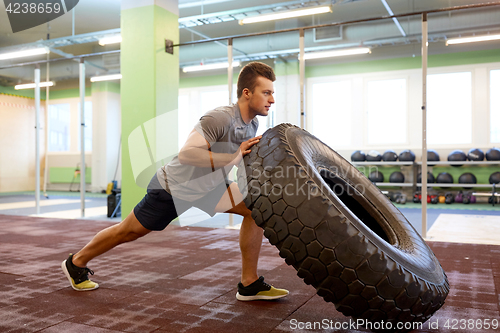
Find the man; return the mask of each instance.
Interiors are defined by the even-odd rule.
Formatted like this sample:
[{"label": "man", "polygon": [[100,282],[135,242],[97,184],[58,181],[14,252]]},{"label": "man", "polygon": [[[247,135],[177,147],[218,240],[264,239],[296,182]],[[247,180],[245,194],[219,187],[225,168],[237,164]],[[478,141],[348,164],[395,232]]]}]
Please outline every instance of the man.
[{"label": "man", "polygon": [[241,280],[238,284],[237,299],[244,301],[282,298],[288,294],[287,290],[275,288],[265,283],[263,278],[257,275],[258,258],[262,241],[262,231],[253,221],[250,211],[242,201],[242,196],[236,183],[229,182],[226,176],[227,172],[242,159],[259,140],[261,136],[255,137],[258,126],[257,115],[267,116],[273,101],[275,75],[271,67],[259,62],[253,62],[246,65],[240,72],[237,85],[237,103],[207,112],[196,125],[176,158],[158,170],[148,186],[147,194],[128,216],[120,223],[100,231],[85,247],[62,262],[62,269],[74,290],[82,291],[98,289],[98,284],[88,279],[88,274],[95,274],[86,266],[89,261],[120,244],[138,239],[154,230],[162,230],[174,219],[192,206],[198,207],[213,216],[218,212],[234,213],[243,216],[239,240],[242,257],[242,265]]}]

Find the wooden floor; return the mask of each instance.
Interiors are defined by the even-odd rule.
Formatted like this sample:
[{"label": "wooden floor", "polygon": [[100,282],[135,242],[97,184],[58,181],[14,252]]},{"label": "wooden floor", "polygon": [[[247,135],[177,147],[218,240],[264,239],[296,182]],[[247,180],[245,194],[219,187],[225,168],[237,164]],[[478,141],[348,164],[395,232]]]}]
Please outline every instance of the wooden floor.
[{"label": "wooden floor", "polygon": [[[236,287],[240,272],[240,258],[237,230],[171,226],[162,232],[155,232],[139,240],[116,248],[91,262],[90,266],[95,272],[93,279],[102,285],[98,290],[87,292],[76,292],[71,289],[60,268],[61,263],[69,253],[79,250],[98,231],[115,222],[0,215],[0,332],[205,332],[328,332],[334,329],[300,330],[296,328],[326,321],[332,325],[350,321],[335,310],[334,305],[315,295],[315,290],[297,277],[294,269],[286,265],[276,249],[264,239],[260,262],[260,273],[273,285],[290,290],[290,295],[282,300],[268,302],[240,302],[235,299]],[[451,290],[444,306],[418,332],[494,332],[500,329],[480,330],[474,325],[500,319],[500,246],[441,242],[429,242],[450,279]],[[473,320],[474,324],[460,330],[461,319]],[[362,332],[366,329],[355,329],[342,332]],[[457,331],[446,328],[456,323]]]}]

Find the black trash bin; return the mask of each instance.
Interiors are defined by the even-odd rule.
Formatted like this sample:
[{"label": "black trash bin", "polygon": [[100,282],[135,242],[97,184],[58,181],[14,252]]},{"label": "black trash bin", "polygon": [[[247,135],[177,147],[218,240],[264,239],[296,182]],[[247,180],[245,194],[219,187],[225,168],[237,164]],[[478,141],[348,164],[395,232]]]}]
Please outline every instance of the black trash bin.
[{"label": "black trash bin", "polygon": [[[111,194],[107,196],[107,217],[112,217],[121,216],[121,189],[113,189]],[[113,212],[115,212],[114,216]],[[115,211],[116,208],[116,213]]]}]

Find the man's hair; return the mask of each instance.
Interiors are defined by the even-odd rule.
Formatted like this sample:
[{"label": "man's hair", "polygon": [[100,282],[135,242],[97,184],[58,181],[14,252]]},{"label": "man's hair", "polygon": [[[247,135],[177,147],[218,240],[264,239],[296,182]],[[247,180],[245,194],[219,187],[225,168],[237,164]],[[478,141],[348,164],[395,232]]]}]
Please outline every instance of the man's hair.
[{"label": "man's hair", "polygon": [[257,83],[257,77],[261,76],[270,80],[273,82],[277,79],[272,68],[264,63],[258,62],[251,62],[244,66],[240,72],[238,77],[237,88],[237,98],[239,99],[242,95],[243,89],[247,88],[253,93]]}]

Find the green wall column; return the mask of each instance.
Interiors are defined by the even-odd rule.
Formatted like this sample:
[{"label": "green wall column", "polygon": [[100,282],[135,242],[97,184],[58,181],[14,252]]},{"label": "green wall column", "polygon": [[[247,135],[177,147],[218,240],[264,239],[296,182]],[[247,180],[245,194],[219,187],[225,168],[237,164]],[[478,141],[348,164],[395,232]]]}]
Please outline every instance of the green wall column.
[{"label": "green wall column", "polygon": [[177,147],[178,130],[177,119],[177,111],[179,80],[179,53],[176,47],[173,55],[165,52],[165,39],[172,40],[175,44],[179,42],[178,15],[178,0],[122,0],[121,17],[121,73],[123,77],[121,82],[122,156],[122,218],[125,218],[146,193],[146,186],[156,170],[165,162],[165,152]]}]

